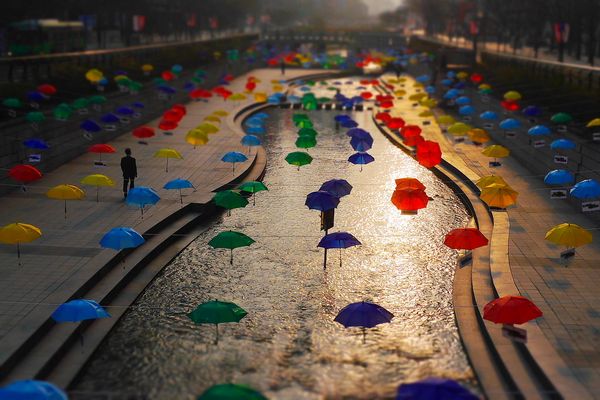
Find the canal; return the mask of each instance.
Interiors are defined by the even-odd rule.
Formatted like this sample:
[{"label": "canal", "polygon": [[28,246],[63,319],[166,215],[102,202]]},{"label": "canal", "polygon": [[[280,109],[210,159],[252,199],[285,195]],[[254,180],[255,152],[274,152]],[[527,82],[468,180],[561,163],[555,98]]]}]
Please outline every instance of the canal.
[{"label": "canal", "polygon": [[[284,161],[286,154],[296,150],[294,143],[297,137],[290,110],[270,109],[264,141],[269,160],[264,181],[270,191],[257,193],[256,204],[216,217],[207,230],[166,267],[128,311],[100,347],[85,370],[73,393],[75,399],[193,399],[212,384],[228,382],[249,384],[273,399],[392,399],[398,384],[432,376],[452,378],[474,388],[476,383],[461,344],[455,323],[452,302],[452,284],[457,254],[443,245],[443,238],[450,229],[466,226],[468,214],[455,194],[426,169],[395,147],[375,128],[367,112],[351,113],[353,118],[376,139],[371,154],[377,160],[361,170],[346,160],[353,152],[344,130],[335,130],[334,111],[307,111],[319,134],[317,147],[309,150],[315,161],[299,170]],[[352,233],[363,245],[345,250],[341,267],[338,251],[329,253],[328,270],[323,270],[323,252],[316,246],[321,236],[319,214],[303,205],[307,194],[318,189],[322,182],[334,178],[346,178],[354,187],[351,194],[343,198],[335,213],[335,229]],[[369,330],[364,344],[359,329],[345,329],[333,320],[341,308],[350,303],[367,299],[381,305],[396,315],[392,322]],[[185,315],[199,304],[214,299],[234,302],[249,312],[239,324],[221,324],[219,345],[214,344],[214,327],[194,325]],[[416,215],[402,215],[390,201],[395,178],[414,177],[423,182],[432,201]],[[234,251],[234,264],[230,266],[228,251],[211,249],[207,241],[223,230],[241,231],[257,241],[252,246]]]}]

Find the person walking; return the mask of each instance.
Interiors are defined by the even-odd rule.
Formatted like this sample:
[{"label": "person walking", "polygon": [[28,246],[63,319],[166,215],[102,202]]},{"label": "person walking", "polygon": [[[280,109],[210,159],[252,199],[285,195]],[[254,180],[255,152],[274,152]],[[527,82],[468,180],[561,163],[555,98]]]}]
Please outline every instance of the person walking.
[{"label": "person walking", "polygon": [[124,198],[128,197],[127,196],[128,190],[128,185],[130,190],[134,188],[134,181],[137,176],[137,172],[136,159],[131,156],[131,149],[126,147],[125,152],[126,156],[121,159],[121,168],[123,176],[123,190]]},{"label": "person walking", "polygon": [[285,75],[286,65],[284,59],[282,58],[280,62],[281,75]]}]

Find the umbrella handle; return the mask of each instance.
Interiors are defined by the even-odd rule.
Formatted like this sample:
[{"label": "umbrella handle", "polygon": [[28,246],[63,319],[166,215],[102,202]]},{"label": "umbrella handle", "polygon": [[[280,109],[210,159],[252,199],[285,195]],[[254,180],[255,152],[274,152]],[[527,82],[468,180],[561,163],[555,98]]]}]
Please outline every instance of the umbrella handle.
[{"label": "umbrella handle", "polygon": [[219,335],[218,324],[215,324],[216,337],[215,341],[215,345],[218,345],[219,341]]},{"label": "umbrella handle", "polygon": [[20,254],[20,245],[18,241],[17,243],[17,251],[18,261],[18,265],[21,266],[22,264],[21,265]]},{"label": "umbrella handle", "polygon": [[233,265],[233,249],[230,249],[230,265]]}]

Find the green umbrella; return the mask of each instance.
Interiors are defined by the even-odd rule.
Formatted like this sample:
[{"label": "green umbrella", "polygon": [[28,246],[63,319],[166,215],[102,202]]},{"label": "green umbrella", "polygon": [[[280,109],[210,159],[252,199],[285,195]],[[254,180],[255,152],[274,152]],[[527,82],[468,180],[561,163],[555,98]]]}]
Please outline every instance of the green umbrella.
[{"label": "green umbrella", "polygon": [[295,143],[296,147],[306,149],[311,148],[316,146],[317,142],[315,137],[308,135],[302,135],[297,138],[297,139]]},{"label": "green umbrella", "polygon": [[331,102],[332,99],[328,97],[321,97],[317,99],[318,103],[324,104],[322,103],[327,103]]},{"label": "green umbrella", "polygon": [[303,120],[296,123],[296,125],[297,127],[302,128],[313,128],[313,123],[309,120]]},{"label": "green umbrella", "polygon": [[573,118],[570,114],[562,112],[558,112],[560,113],[555,114],[551,117],[551,121],[557,124],[567,124],[571,122]]},{"label": "green umbrella", "polygon": [[238,322],[248,314],[245,310],[233,303],[214,300],[200,304],[197,308],[188,314],[188,316],[195,324],[215,324],[216,330],[216,343],[218,343],[219,337],[218,324],[223,323]]},{"label": "green umbrella", "polygon": [[213,199],[216,205],[223,208],[229,210],[237,208],[242,208],[248,205],[249,201],[237,192],[230,190],[225,190],[216,193]]},{"label": "green umbrella", "polygon": [[309,81],[305,81],[305,84],[308,86],[314,86],[315,84],[315,82],[311,80],[307,80]]},{"label": "green umbrella", "polygon": [[46,120],[45,115],[41,112],[35,111],[31,111],[33,112],[28,112],[26,115],[26,121],[32,123],[40,123]]},{"label": "green umbrella", "polygon": [[53,114],[56,119],[64,121],[65,120],[69,119],[73,112],[71,107],[66,103],[62,103],[53,109]]},{"label": "green umbrella", "polygon": [[90,96],[87,100],[88,103],[94,105],[99,105],[103,104],[107,102],[107,98],[105,96],[101,95],[93,95],[95,96]]},{"label": "green umbrella", "polygon": [[268,190],[268,189],[264,183],[257,181],[249,181],[241,184],[238,188],[240,190],[248,193],[252,193],[253,195],[253,203],[255,206],[255,194],[258,192]]},{"label": "green umbrella", "polygon": [[292,152],[287,155],[285,159],[289,164],[297,166],[299,171],[300,167],[300,166],[307,165],[311,163],[313,159],[308,153],[304,152]]},{"label": "green umbrella", "polygon": [[305,127],[307,128],[302,128],[298,131],[298,135],[301,136],[307,136],[316,137],[318,133],[312,128],[311,128]]},{"label": "green umbrella", "polygon": [[230,264],[233,264],[233,249],[249,246],[255,242],[253,239],[242,233],[233,231],[225,231],[220,233],[211,239],[208,244],[212,247],[216,249],[229,249],[231,253],[230,260]]},{"label": "green umbrella", "polygon": [[221,384],[212,386],[200,395],[196,400],[269,400],[260,393],[249,387],[244,385],[232,384]]},{"label": "green umbrella", "polygon": [[19,99],[15,98],[6,98],[2,103],[5,107],[12,108],[20,108],[24,105],[23,104]]},{"label": "green umbrella", "polygon": [[89,100],[85,98],[80,98],[75,100],[74,100],[71,106],[75,109],[78,110],[87,108],[89,105]]},{"label": "green umbrella", "polygon": [[303,120],[310,120],[310,117],[309,119],[308,115],[300,113],[294,113],[292,119],[295,124]]}]

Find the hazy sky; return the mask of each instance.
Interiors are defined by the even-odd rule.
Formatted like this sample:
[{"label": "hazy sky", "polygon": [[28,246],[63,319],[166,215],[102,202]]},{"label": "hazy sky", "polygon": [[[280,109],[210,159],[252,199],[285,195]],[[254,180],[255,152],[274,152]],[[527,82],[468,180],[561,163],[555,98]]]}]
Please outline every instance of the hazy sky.
[{"label": "hazy sky", "polygon": [[403,3],[403,0],[362,0],[369,8],[369,12],[372,14],[378,14],[384,11],[387,11],[395,8]]}]

